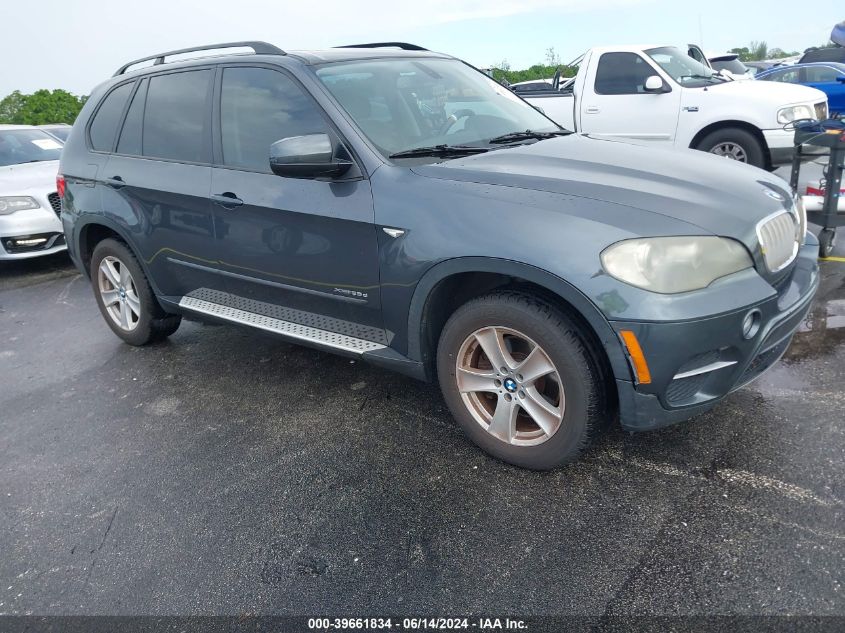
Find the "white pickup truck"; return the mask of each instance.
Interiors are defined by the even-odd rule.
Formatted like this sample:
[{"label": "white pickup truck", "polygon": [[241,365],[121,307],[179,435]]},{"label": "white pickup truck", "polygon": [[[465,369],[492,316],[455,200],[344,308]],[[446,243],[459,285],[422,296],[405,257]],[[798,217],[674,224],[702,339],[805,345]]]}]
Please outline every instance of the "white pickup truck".
[{"label": "white pickup truck", "polygon": [[593,136],[629,140],[633,142],[699,149],[768,169],[790,162],[793,154],[793,133],[783,126],[797,119],[827,119],[827,98],[823,92],[804,86],[774,82],[736,81],[721,75],[691,57],[687,51],[671,46],[617,46],[591,49],[583,56],[575,80],[561,81],[558,76],[552,82],[528,82],[511,88],[565,128]]}]

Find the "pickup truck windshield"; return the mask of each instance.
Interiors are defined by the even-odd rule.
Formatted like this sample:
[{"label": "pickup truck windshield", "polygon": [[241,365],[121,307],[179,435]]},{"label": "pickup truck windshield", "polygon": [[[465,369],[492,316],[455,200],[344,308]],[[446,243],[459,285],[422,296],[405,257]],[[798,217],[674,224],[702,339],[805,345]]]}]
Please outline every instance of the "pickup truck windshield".
[{"label": "pickup truck windshield", "polygon": [[701,87],[724,82],[725,79],[713,73],[711,69],[690,57],[686,53],[675,47],[660,47],[645,51],[654,61],[680,85],[686,87]]},{"label": "pickup truck windshield", "polygon": [[427,58],[409,59],[383,59],[332,64],[317,69],[317,76],[373,144],[386,156],[424,147],[447,146],[473,146],[493,148],[503,145],[489,145],[490,140],[508,134],[530,130],[535,133],[558,132],[561,128],[506,88],[458,60]]},{"label": "pickup truck windshield", "polygon": [[34,162],[58,160],[61,152],[62,144],[54,138],[40,130],[32,129],[0,129],[0,166],[6,166]]}]

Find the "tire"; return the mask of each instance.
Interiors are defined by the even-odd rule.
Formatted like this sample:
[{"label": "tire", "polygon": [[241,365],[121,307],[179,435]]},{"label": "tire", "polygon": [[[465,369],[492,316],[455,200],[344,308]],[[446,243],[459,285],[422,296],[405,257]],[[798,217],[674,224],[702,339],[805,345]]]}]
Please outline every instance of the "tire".
[{"label": "tire", "polygon": [[177,330],[181,322],[181,316],[166,313],[158,303],[146,276],[135,257],[124,242],[109,238],[97,243],[91,258],[90,273],[95,299],[105,321],[116,335],[130,345],[140,346],[166,338]]},{"label": "tire", "polygon": [[836,230],[832,228],[824,228],[819,235],[819,251],[820,257],[825,258],[830,257],[833,253],[835,247],[836,235]]},{"label": "tire", "polygon": [[[762,169],[766,169],[766,162],[764,149],[760,142],[752,133],[740,128],[722,128],[708,134],[694,148],[749,164]],[[736,152],[734,157],[731,152]]]},{"label": "tire", "polygon": [[[551,306],[529,295],[513,292],[501,292],[474,299],[456,310],[443,328],[437,349],[437,372],[442,393],[453,415],[467,436],[482,449],[498,459],[522,467],[537,470],[552,469],[576,460],[596,435],[608,424],[606,384],[582,331],[565,315]],[[481,344],[491,347],[495,340],[503,345],[507,356],[498,356],[509,366],[496,369]],[[548,373],[532,381],[530,373],[537,374]],[[543,406],[538,396],[543,398],[547,406]],[[547,372],[550,364],[554,373]]]}]

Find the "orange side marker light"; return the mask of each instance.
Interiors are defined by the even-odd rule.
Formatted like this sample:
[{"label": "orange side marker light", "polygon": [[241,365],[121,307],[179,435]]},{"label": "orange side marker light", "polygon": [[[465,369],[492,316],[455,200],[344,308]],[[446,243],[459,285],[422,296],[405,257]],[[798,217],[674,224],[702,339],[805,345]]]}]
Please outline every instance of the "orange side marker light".
[{"label": "orange side marker light", "polygon": [[650,384],[652,381],[650,371],[641,347],[633,331],[627,330],[621,330],[620,334],[633,364],[638,384]]}]

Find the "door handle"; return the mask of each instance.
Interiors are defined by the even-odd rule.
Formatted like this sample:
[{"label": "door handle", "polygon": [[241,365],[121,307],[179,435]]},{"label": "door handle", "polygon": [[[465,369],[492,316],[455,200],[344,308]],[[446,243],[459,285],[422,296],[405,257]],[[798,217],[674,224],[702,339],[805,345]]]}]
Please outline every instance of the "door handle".
[{"label": "door handle", "polygon": [[585,113],[592,114],[598,113],[600,112],[600,108],[596,106],[587,106],[585,109]]},{"label": "door handle", "polygon": [[244,204],[243,200],[241,199],[235,194],[231,192],[223,192],[225,193],[211,195],[211,200],[215,203],[227,209],[232,209]]},{"label": "door handle", "polygon": [[123,188],[126,184],[122,177],[117,175],[110,178],[106,178],[103,182],[108,186],[117,189]]}]

